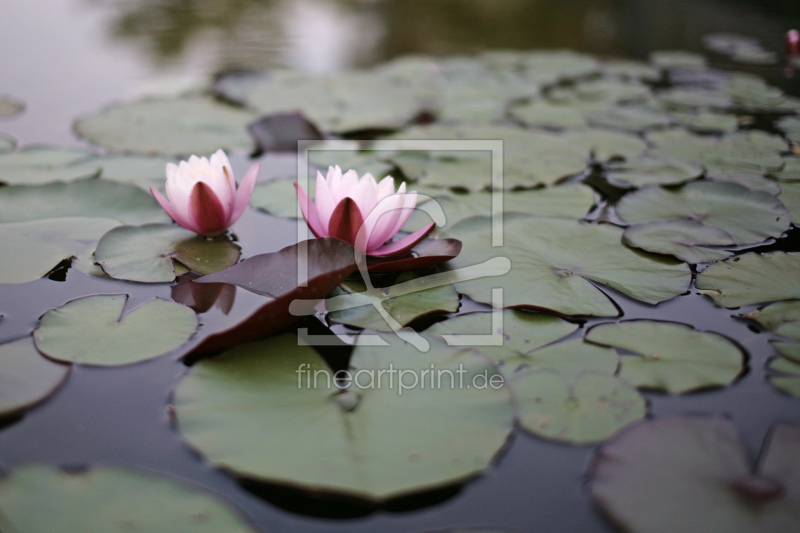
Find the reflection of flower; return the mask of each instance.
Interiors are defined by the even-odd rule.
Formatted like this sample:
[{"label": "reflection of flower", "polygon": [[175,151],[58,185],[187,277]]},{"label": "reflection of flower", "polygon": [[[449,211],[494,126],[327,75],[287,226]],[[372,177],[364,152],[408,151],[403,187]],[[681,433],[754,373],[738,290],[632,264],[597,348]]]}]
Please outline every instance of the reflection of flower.
[{"label": "reflection of flower", "polygon": [[256,181],[259,165],[254,165],[249,169],[237,190],[231,167],[226,154],[219,149],[210,159],[193,155],[186,161],[181,161],[178,166],[168,162],[166,169],[167,178],[166,189],[168,200],[152,187],[151,192],[166,211],[178,224],[203,236],[213,237],[222,233],[237,221],[247,206]]},{"label": "reflection of flower", "polygon": [[429,233],[435,224],[431,223],[420,230],[396,241],[385,243],[399,231],[409,218],[416,204],[416,192],[405,192],[407,186],[403,182],[395,193],[393,177],[386,177],[378,183],[369,172],[359,179],[354,169],[343,174],[339,166],[328,168],[327,178],[317,173],[315,202],[311,203],[305,191],[299,184],[295,184],[302,212],[312,232],[318,237],[330,236],[350,243],[360,251],[372,256],[388,256],[406,253]]}]

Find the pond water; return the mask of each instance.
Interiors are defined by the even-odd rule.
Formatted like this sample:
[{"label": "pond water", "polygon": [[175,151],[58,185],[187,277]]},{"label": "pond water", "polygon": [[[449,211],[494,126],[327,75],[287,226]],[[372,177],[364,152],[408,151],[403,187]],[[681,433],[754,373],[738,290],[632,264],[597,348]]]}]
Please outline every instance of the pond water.
[{"label": "pond water", "polygon": [[[540,1],[459,1],[191,0],[78,0],[38,1],[7,0],[0,21],[0,94],[10,94],[26,102],[24,113],[0,122],[0,131],[15,137],[20,146],[41,143],[83,147],[88,145],[71,130],[74,119],[114,103],[206,85],[213,76],[224,71],[289,67],[312,75],[375,65],[408,53],[435,56],[471,55],[485,50],[567,48],[598,56],[645,60],[651,51],[675,48],[707,54],[711,67],[757,74],[789,95],[800,95],[800,74],[786,77],[782,50],[785,31],[800,24],[800,4],[786,1],[618,1],[608,0]],[[10,471],[32,462],[72,467],[123,465],[168,474],[214,491],[234,503],[258,531],[385,532],[433,531],[475,527],[513,531],[616,531],[610,520],[598,512],[586,491],[587,468],[598,446],[564,444],[535,437],[517,429],[485,473],[465,483],[375,504],[267,484],[243,482],[206,462],[181,436],[167,406],[173,402],[173,390],[188,372],[177,351],[153,360],[115,368],[74,365],[65,384],[45,402],[13,418],[0,419],[0,470]],[[652,307],[604,285],[603,290],[619,307],[623,319],[670,320],[727,336],[747,353],[745,371],[732,385],[686,394],[644,392],[651,419],[677,415],[724,415],[736,423],[750,458],[757,458],[764,437],[776,421],[800,425],[800,400],[773,388],[766,379],[765,364],[778,354],[768,341],[779,338],[736,316],[757,308],[723,309],[691,284],[689,293]],[[23,284],[0,284],[0,343],[29,335],[45,312],[88,294],[129,293],[128,310],[157,297],[169,300],[175,296],[170,284],[141,284],[101,278],[73,269]],[[235,228],[245,258],[274,251],[297,242],[297,222],[249,208]],[[738,62],[704,48],[703,36],[721,32],[740,33],[757,39],[765,50],[777,53],[777,62],[766,65]],[[253,294],[238,288],[229,314],[213,307],[200,315],[202,334],[247,315],[260,302]],[[263,173],[271,177],[292,177],[296,163],[294,156],[268,154],[260,158]],[[800,251],[794,229],[786,237],[765,240],[784,252]],[[251,163],[242,150],[230,157],[238,177]],[[609,318],[581,318],[574,339]],[[462,295],[460,314],[489,308]],[[332,331],[348,336],[354,331],[338,324]],[[313,318],[301,325],[324,330]]]}]

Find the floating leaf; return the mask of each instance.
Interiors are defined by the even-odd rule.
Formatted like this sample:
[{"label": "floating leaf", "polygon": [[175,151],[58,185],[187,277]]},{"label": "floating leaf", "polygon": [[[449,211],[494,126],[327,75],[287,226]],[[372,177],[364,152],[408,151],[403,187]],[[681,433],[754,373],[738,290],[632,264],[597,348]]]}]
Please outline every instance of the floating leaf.
[{"label": "floating leaf", "polygon": [[102,236],[95,252],[95,260],[112,278],[143,282],[172,282],[176,276],[176,266],[173,261],[201,274],[216,272],[236,264],[240,255],[240,249],[235,243],[225,239],[210,240],[196,235],[190,231],[174,225],[158,224],[147,224],[140,226],[120,226]]},{"label": "floating leaf", "polygon": [[3,252],[0,256],[0,283],[24,283],[35,280],[47,274],[62,261],[81,254],[88,249],[93,248],[96,241],[111,229],[119,225],[119,221],[99,218],[81,218],[73,217],[0,224],[0,248]]},{"label": "floating leaf", "polygon": [[107,155],[105,156],[93,156],[73,164],[76,167],[100,169],[100,177],[104,180],[108,180],[135,185],[149,192],[150,187],[163,188],[166,180],[166,167],[167,163],[179,164],[179,160],[174,158],[137,155]]},{"label": "floating leaf", "polygon": [[746,111],[757,112],[776,112],[783,113],[800,109],[800,100],[787,96],[778,88],[769,86],[764,79],[758,76],[742,73],[732,73],[728,82],[721,88],[725,93],[730,95],[736,105]]},{"label": "floating leaf", "polygon": [[29,336],[19,340],[0,345],[0,364],[3,370],[0,374],[0,418],[17,413],[42,401],[54,393],[69,375],[70,367],[52,362],[41,356],[37,351]]},{"label": "floating leaf", "polygon": [[527,125],[532,126],[552,128],[563,128],[586,127],[587,123],[583,115],[580,110],[564,104],[552,104],[545,101],[536,100],[527,103],[514,106],[508,111],[511,117]]},{"label": "floating leaf", "polygon": [[775,177],[778,180],[784,182],[796,182],[800,181],[800,158],[794,157],[790,158],[785,158],[783,168],[779,171],[771,172],[771,175]]},{"label": "floating leaf", "polygon": [[247,131],[247,125],[255,117],[249,112],[218,102],[204,95],[179,98],[149,99],[108,107],[94,114],[79,118],[74,125],[75,131],[90,142],[116,150],[140,152],[153,154],[182,155],[211,153],[219,149],[230,151],[249,149],[253,143]]},{"label": "floating leaf", "polygon": [[767,330],[782,336],[800,340],[800,301],[794,301],[790,300],[772,304],[742,316],[755,321]]},{"label": "floating leaf", "polygon": [[735,116],[718,113],[708,112],[702,112],[698,113],[673,113],[672,117],[678,122],[689,129],[700,132],[712,132],[731,133],[737,130],[738,126],[738,120]]},{"label": "floating leaf", "polygon": [[459,307],[459,297],[454,287],[450,284],[429,288],[429,280],[407,272],[399,276],[394,285],[384,288],[375,288],[368,291],[366,285],[360,281],[345,281],[339,290],[331,295],[343,303],[334,309],[328,308],[328,320],[360,328],[371,329],[377,331],[390,332],[394,330],[375,308],[379,306],[400,325],[405,326],[417,319],[428,314],[456,312]]},{"label": "floating leaf", "polygon": [[787,138],[794,142],[800,143],[800,118],[793,116],[787,116],[776,121],[776,126],[782,130],[786,134]]},{"label": "floating leaf", "polygon": [[765,178],[759,175],[748,173],[729,173],[724,176],[711,178],[712,181],[726,181],[736,183],[754,191],[758,191],[765,192],[773,196],[778,196],[781,191],[781,187],[779,183]]},{"label": "floating leaf", "polygon": [[602,65],[602,69],[608,74],[631,79],[639,79],[645,81],[655,82],[660,80],[661,74],[658,70],[647,64],[640,61],[615,59],[606,61]]},{"label": "floating leaf", "polygon": [[800,253],[775,252],[770,254],[761,254],[750,252],[719,263],[712,264],[697,276],[696,286],[704,294],[711,297],[719,306],[733,308],[751,304],[800,298]]},{"label": "floating leaf", "polygon": [[610,167],[607,171],[607,179],[614,183],[620,183],[636,187],[641,187],[649,185],[675,185],[698,178],[703,172],[703,168],[695,164],[679,160],[666,160],[647,157],[627,161],[622,165]]},{"label": "floating leaf", "polygon": [[540,437],[577,444],[589,444],[603,441],[624,427],[644,417],[646,413],[646,402],[636,389],[614,376],[587,372],[578,374],[572,381],[568,381],[558,373],[550,370],[536,370],[519,372],[509,381],[518,402],[519,424],[526,430]]},{"label": "floating leaf", "polygon": [[[386,160],[395,152],[376,150],[360,151],[360,145],[354,141],[352,150],[334,149],[326,149],[324,143],[310,147],[308,154],[309,162],[325,171],[330,166],[339,166],[345,172],[351,169],[356,170],[359,175],[369,172],[377,179],[387,176],[392,172],[394,166]],[[336,144],[340,147],[347,141],[336,140]]]},{"label": "floating leaf", "polygon": [[710,246],[734,246],[735,244],[731,236],[723,230],[705,225],[699,221],[682,219],[636,224],[625,229],[622,239],[626,245],[654,253],[670,255],[690,264],[694,264],[721,260],[731,256],[734,252]]},{"label": "floating leaf", "polygon": [[690,273],[687,265],[656,256],[634,251],[620,243],[622,229],[609,225],[591,225],[563,219],[515,216],[504,220],[504,243],[502,247],[491,247],[491,222],[482,216],[466,219],[448,230],[448,234],[470,243],[457,258],[446,264],[450,270],[476,265],[496,256],[508,256],[512,265],[512,271],[500,277],[488,277],[458,283],[455,288],[478,302],[491,303],[491,288],[504,288],[504,306],[543,308],[567,315],[618,316],[618,311],[610,299],[588,280],[608,285],[634,298],[653,304],[669,299],[685,291],[689,283]]},{"label": "floating leaf", "polygon": [[796,363],[800,364],[800,343],[778,342],[771,341],[771,345],[783,356],[789,360]]},{"label": "floating leaf", "polygon": [[666,127],[672,123],[670,116],[660,111],[644,107],[632,106],[615,106],[604,110],[593,110],[584,112],[584,116],[592,126],[624,130],[632,132],[638,132],[650,129]]},{"label": "floating leaf", "polygon": [[710,387],[727,385],[740,375],[744,366],[743,354],[735,344],[726,338],[715,333],[694,331],[691,326],[676,323],[644,320],[635,320],[612,324],[601,324],[593,327],[585,334],[585,341],[624,350],[635,355],[621,355],[620,377],[635,386],[666,391],[677,394]]},{"label": "floating leaf", "polygon": [[700,68],[705,66],[706,62],[705,57],[699,54],[681,50],[658,50],[650,53],[649,58],[650,62],[657,67],[664,69],[683,68]]},{"label": "floating leaf", "polygon": [[[217,357],[198,361],[175,389],[174,400],[180,432],[208,461],[247,478],[378,500],[457,483],[486,469],[507,439],[513,427],[509,389],[489,386],[502,381],[486,359],[471,351],[452,349],[432,339],[430,352],[422,353],[395,338],[391,346],[356,346],[351,359],[351,386],[345,391],[338,391],[324,362],[310,347],[301,344],[295,335],[287,334],[271,339],[237,346]],[[437,387],[424,381],[444,376]]]},{"label": "floating leaf", "polygon": [[93,365],[111,366],[122,365],[143,361],[169,352],[184,344],[196,330],[198,322],[195,313],[186,306],[156,298],[122,316],[128,294],[89,296],[70,301],[62,307],[48,311],[42,316],[40,325],[34,332],[34,338],[38,349],[44,354],[59,361]]},{"label": "floating leaf", "polygon": [[458,256],[462,248],[462,243],[456,239],[440,239],[426,238],[421,241],[405,255],[382,258],[372,257],[367,257],[367,268],[370,273],[381,273],[428,268],[439,264]]},{"label": "floating leaf", "polygon": [[347,243],[331,238],[321,238],[302,242],[285,248],[277,252],[258,255],[247,259],[223,271],[197,279],[192,283],[231,284],[269,298],[249,316],[241,322],[231,326],[226,324],[224,329],[210,334],[197,346],[193,348],[193,353],[201,354],[223,349],[242,342],[260,338],[282,329],[298,320],[302,315],[314,313],[313,304],[326,296],[356,269],[354,249]]},{"label": "floating leaf", "polygon": [[706,109],[710,108],[719,109],[726,109],[732,106],[732,100],[727,94],[713,90],[694,88],[674,87],[657,92],[656,95],[662,107],[668,110],[676,110],[697,109],[695,108]]},{"label": "floating leaf", "polygon": [[0,222],[19,222],[40,219],[66,217],[93,217],[114,219],[126,224],[138,224],[167,221],[168,217],[149,192],[145,192],[136,186],[93,179],[85,179],[71,183],[54,183],[43,185],[13,185],[0,188]]},{"label": "floating leaf", "polygon": [[777,237],[789,228],[789,216],[783,205],[770,194],[753,191],[734,183],[697,181],[683,185],[680,189],[667,189],[659,187],[651,187],[626,195],[617,205],[617,214],[625,221],[634,224],[656,221],[683,219],[698,221],[707,226],[725,231],[733,238],[736,244],[752,244],[761,242],[770,237]]},{"label": "floating leaf", "polygon": [[[296,180],[282,179],[276,179],[266,182],[257,184],[250,199],[251,205],[274,216],[284,218],[302,218],[302,214],[300,213],[296,190],[294,184]],[[314,189],[312,186],[310,196],[313,202],[314,196]]]},{"label": "floating leaf", "polygon": [[564,136],[567,142],[579,146],[592,153],[595,160],[602,161],[621,158],[627,160],[634,159],[645,151],[646,145],[642,140],[635,136],[623,133],[596,129],[568,131]]},{"label": "floating leaf", "polygon": [[731,421],[720,417],[687,417],[660,419],[640,423],[604,445],[595,457],[589,489],[594,500],[611,519],[626,530],[641,533],[663,531],[667,523],[671,532],[725,531],[729,533],[794,531],[800,527],[797,468],[800,457],[800,429],[785,425],[775,426],[765,445],[755,472],[751,469],[746,452]]},{"label": "floating leaf", "polygon": [[[253,529],[227,504],[203,490],[163,476],[116,467],[98,467],[78,472],[66,472],[48,465],[30,464],[17,469],[0,481],[0,527],[4,531],[83,533],[100,533],[134,531],[144,533],[156,533],[166,531],[177,533],[219,533],[253,533]],[[42,511],[42,501],[47,503],[47,512]]]},{"label": "floating leaf", "polygon": [[60,181],[72,181],[98,175],[100,171],[99,166],[75,166],[71,164],[91,156],[92,152],[82,149],[40,145],[30,145],[17,151],[0,153],[0,182],[12,185],[34,185]]},{"label": "floating leaf", "polygon": [[248,128],[255,139],[259,150],[266,152],[296,152],[298,148],[298,141],[322,140],[323,136],[315,126],[299,113],[293,112],[267,115],[250,124]]},{"label": "floating leaf", "polygon": [[778,198],[783,204],[791,215],[792,224],[796,226],[800,225],[800,183],[793,183],[781,182],[781,191]]},{"label": "floating leaf", "polygon": [[568,382],[574,381],[583,372],[611,375],[616,373],[619,366],[619,358],[615,350],[609,348],[588,343],[580,339],[573,339],[548,345],[528,353],[506,358],[498,369],[506,376],[510,377],[516,372],[522,372],[528,369],[551,369],[557,372]]},{"label": "floating leaf", "polygon": [[492,165],[491,152],[486,151],[462,152],[456,158],[450,154],[446,159],[413,152],[400,153],[392,157],[392,162],[400,168],[404,175],[424,185],[439,187],[450,187],[471,190],[477,190],[491,187],[492,179]]},{"label": "floating leaf", "polygon": [[769,370],[778,373],[771,375],[768,379],[773,386],[786,393],[800,399],[800,363],[786,358],[779,358],[771,360],[768,366]]}]

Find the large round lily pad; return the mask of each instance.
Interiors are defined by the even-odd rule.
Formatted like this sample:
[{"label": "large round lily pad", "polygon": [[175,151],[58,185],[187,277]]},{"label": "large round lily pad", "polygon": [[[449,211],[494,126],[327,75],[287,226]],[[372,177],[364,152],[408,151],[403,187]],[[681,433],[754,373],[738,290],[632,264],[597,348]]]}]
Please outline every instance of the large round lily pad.
[{"label": "large round lily pad", "polygon": [[0,154],[0,182],[8,184],[31,185],[62,181],[71,181],[98,175],[100,170],[99,166],[77,166],[71,165],[93,154],[89,151],[84,149],[41,145],[31,145],[14,152],[7,152]]},{"label": "large round lily pad", "polygon": [[424,354],[393,336],[391,346],[357,346],[352,354],[350,374],[352,381],[347,391],[336,390],[330,370],[311,347],[300,345],[295,335],[285,335],[235,347],[217,357],[199,361],[175,389],[174,400],[180,432],[210,462],[245,477],[320,491],[330,491],[377,501],[459,482],[487,468],[512,431],[512,411],[509,389],[489,386],[503,381],[486,358],[472,351],[451,349],[431,338],[431,350]]},{"label": "large round lily pad", "polygon": [[518,402],[519,423],[525,430],[545,438],[577,444],[587,444],[603,441],[627,425],[644,417],[646,413],[646,402],[637,390],[622,380],[611,375],[588,372],[580,373],[569,381],[557,372],[546,369],[519,372],[510,381]]},{"label": "large round lily pad", "polygon": [[770,383],[778,389],[797,398],[800,398],[800,363],[785,357],[774,359],[769,363],[768,367],[773,373],[769,378]]},{"label": "large round lily pad", "polygon": [[85,116],[77,120],[74,127],[78,134],[93,143],[120,151],[130,151],[154,154],[181,155],[213,153],[217,149],[232,151],[251,148],[252,142],[246,127],[255,117],[251,112],[223,104],[203,95],[181,98],[151,99],[111,106],[91,115]]},{"label": "large round lily pad", "polygon": [[0,224],[0,248],[3,252],[0,256],[0,283],[24,283],[35,280],[47,274],[62,261],[82,254],[94,247],[94,243],[107,232],[119,225],[119,221],[100,218],[87,218],[69,217]]},{"label": "large round lily pad", "polygon": [[716,333],[695,331],[691,326],[675,323],[645,320],[636,320],[612,324],[603,324],[592,327],[585,336],[585,340],[597,344],[614,347],[626,351],[620,358],[621,364],[619,376],[635,386],[661,390],[673,393],[682,393],[710,387],[727,385],[739,376],[744,368],[744,355],[733,342]]},{"label": "large round lily pad", "polygon": [[686,184],[678,189],[667,189],[659,187],[651,187],[626,195],[617,205],[617,214],[624,220],[633,224],[663,220],[686,219],[700,222],[706,226],[723,230],[731,236],[736,244],[752,244],[761,242],[769,237],[777,237],[789,228],[790,222],[789,214],[781,203],[768,193],[753,191],[732,182],[718,182],[698,181]]},{"label": "large round lily pad", "polygon": [[[284,179],[277,179],[263,183],[257,184],[250,199],[251,205],[274,216],[284,218],[302,218],[297,198],[297,192],[294,185],[294,180]],[[313,187],[310,196],[313,202]]]},{"label": "large round lily pad", "polygon": [[147,224],[140,226],[121,226],[103,235],[98,244],[95,254],[95,260],[107,274],[116,279],[145,282],[170,282],[176,278],[176,262],[201,274],[208,274],[222,270],[237,263],[240,255],[240,249],[236,244],[226,239],[210,240],[196,235],[190,231],[175,225],[155,224]]},{"label": "large round lily pad", "polygon": [[767,330],[782,336],[800,340],[800,300],[789,300],[772,304],[758,310],[752,312],[744,316],[749,319],[756,321]]},{"label": "large round lily pad", "polygon": [[515,216],[505,218],[503,229],[504,241],[501,247],[491,247],[491,225],[489,219],[477,217],[464,220],[448,230],[447,234],[471,245],[464,247],[460,256],[447,263],[447,268],[454,270],[478,264],[497,256],[509,258],[512,264],[510,273],[500,276],[488,276],[458,283],[456,289],[480,302],[491,303],[491,288],[504,288],[504,306],[543,308],[567,315],[618,316],[618,311],[612,301],[588,280],[610,286],[636,299],[652,304],[667,300],[686,291],[691,276],[688,266],[673,260],[632,250],[621,243],[622,229],[607,224],[597,225],[556,218]]},{"label": "large round lily pad", "polygon": [[64,217],[95,217],[118,220],[127,224],[141,224],[151,222],[165,222],[170,219],[149,192],[144,192],[137,186],[94,179],[86,179],[70,183],[54,183],[43,185],[14,185],[0,188],[0,222],[18,222],[38,219]]},{"label": "large round lily pad", "polygon": [[800,183],[792,182],[793,183],[783,182],[780,184],[781,191],[777,198],[783,203],[790,214],[792,223],[796,226],[800,226]]},{"label": "large round lily pad", "polygon": [[674,185],[682,183],[698,178],[703,173],[703,168],[695,164],[679,160],[665,160],[654,158],[641,158],[627,162],[623,165],[611,167],[607,171],[607,178],[613,182],[635,187],[643,187],[649,185]]},{"label": "large round lily pad", "polygon": [[[393,326],[397,324],[404,326],[427,314],[456,312],[459,307],[459,297],[454,287],[450,284],[429,288],[426,278],[417,276],[410,272],[399,275],[394,285],[384,288],[374,288],[368,291],[366,285],[360,281],[347,281],[331,296],[337,296],[337,309],[331,309],[329,305],[327,317],[330,321],[378,331],[389,332],[394,330]],[[378,305],[395,322],[391,325],[378,310]]]},{"label": "large round lily pad", "polygon": [[647,146],[639,137],[625,133],[591,128],[583,130],[575,130],[567,132],[564,137],[567,143],[590,152],[595,160],[602,161],[613,159],[619,159],[630,160],[636,158],[644,152]]},{"label": "large round lily pad", "polygon": [[667,524],[669,532],[692,533],[703,531],[723,531],[731,533],[769,532],[774,533],[794,531],[800,528],[800,479],[796,474],[800,464],[800,428],[782,425],[773,429],[754,472],[732,422],[723,418],[686,417],[659,419],[638,424],[604,445],[595,458],[590,486],[591,495],[605,513],[626,530],[641,533],[662,532]]},{"label": "large round lily pad", "polygon": [[138,155],[107,155],[90,157],[73,164],[77,166],[100,169],[100,177],[104,180],[133,184],[149,192],[150,187],[163,188],[166,178],[165,172],[167,163],[179,164],[179,160],[175,158]]},{"label": "large round lily pad", "polygon": [[693,264],[715,261],[725,259],[734,253],[720,247],[724,246],[735,247],[734,239],[725,231],[715,227],[707,226],[697,220],[677,219],[635,224],[626,228],[623,234],[623,242],[629,246],[650,252],[670,255],[680,260]]},{"label": "large round lily pad", "polygon": [[37,351],[30,337],[25,338],[0,345],[0,365],[3,369],[0,375],[0,418],[9,415],[14,414],[43,400],[53,394],[69,374],[70,366],[52,362],[40,355]]},{"label": "large round lily pad", "polygon": [[696,286],[704,294],[712,298],[718,305],[728,308],[735,308],[745,305],[783,300],[800,299],[800,253],[775,252],[770,254],[761,254],[750,252],[725,261],[712,264],[697,276]]},{"label": "large round lily pad", "polygon": [[41,533],[58,531],[64,533],[159,533],[167,531],[174,533],[250,533],[254,531],[228,504],[200,489],[163,476],[116,467],[97,467],[82,472],[67,472],[48,465],[30,464],[17,469],[0,481],[0,529],[5,532]]},{"label": "large round lily pad", "polygon": [[197,318],[192,310],[183,305],[158,299],[154,299],[122,316],[127,299],[126,294],[88,296],[71,301],[59,308],[51,310],[43,315],[40,325],[34,332],[34,338],[38,349],[50,358],[61,361],[95,365],[122,365],[146,360],[171,351],[187,341],[197,328]]}]

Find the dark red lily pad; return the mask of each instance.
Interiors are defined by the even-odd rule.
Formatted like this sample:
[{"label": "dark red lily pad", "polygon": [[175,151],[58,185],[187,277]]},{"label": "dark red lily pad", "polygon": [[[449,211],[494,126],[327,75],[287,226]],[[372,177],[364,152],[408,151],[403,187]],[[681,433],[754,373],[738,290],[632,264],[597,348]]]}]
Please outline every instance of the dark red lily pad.
[{"label": "dark red lily pad", "polygon": [[[325,297],[356,268],[354,249],[347,243],[331,238],[321,238],[302,242],[285,248],[277,252],[255,256],[225,270],[199,278],[191,283],[203,284],[228,283],[266,297],[264,305],[257,308],[248,318],[229,328],[210,335],[192,349],[191,354],[198,355],[217,351],[239,343],[264,337],[296,322],[302,315],[289,313],[289,306],[296,300],[314,302]],[[298,281],[303,255],[308,259],[304,262],[307,275],[303,283]]]},{"label": "dark red lily pad", "polygon": [[425,239],[417,244],[409,253],[399,256],[385,257],[369,257],[367,262],[369,273],[380,273],[427,268],[454,258],[461,252],[462,243],[459,239],[448,238],[446,239]]},{"label": "dark red lily pad", "polygon": [[299,140],[323,140],[323,136],[317,127],[298,112],[292,113],[282,113],[267,115],[249,124],[248,129],[255,140],[259,149],[265,152],[293,152],[297,150],[297,144]]}]

